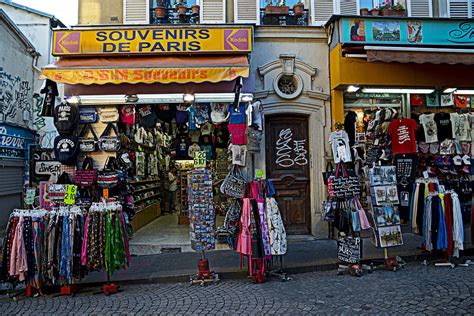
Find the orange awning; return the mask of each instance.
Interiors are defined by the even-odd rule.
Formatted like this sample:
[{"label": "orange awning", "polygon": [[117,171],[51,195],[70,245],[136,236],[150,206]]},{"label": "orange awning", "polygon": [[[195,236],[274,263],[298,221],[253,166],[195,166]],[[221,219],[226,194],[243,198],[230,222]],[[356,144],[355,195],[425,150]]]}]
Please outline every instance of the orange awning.
[{"label": "orange awning", "polygon": [[130,83],[191,83],[230,81],[234,80],[238,77],[249,77],[249,63],[246,55],[228,56],[212,56],[201,56],[147,57],[67,58],[60,58],[54,63],[44,67],[41,73],[44,77],[59,83],[74,84],[104,84],[111,83],[115,84]]},{"label": "orange awning", "polygon": [[380,50],[367,50],[367,60],[370,62],[374,62],[378,61],[383,62],[414,63],[423,64],[427,63],[432,64],[457,64],[474,65],[474,54],[470,53],[435,52],[400,51]]}]

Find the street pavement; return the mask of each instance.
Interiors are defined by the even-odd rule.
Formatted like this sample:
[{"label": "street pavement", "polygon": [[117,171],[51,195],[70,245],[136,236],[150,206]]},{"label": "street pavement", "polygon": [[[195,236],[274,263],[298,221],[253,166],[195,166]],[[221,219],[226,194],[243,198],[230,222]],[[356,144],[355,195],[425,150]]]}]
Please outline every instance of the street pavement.
[{"label": "street pavement", "polygon": [[0,310],[2,315],[78,314],[113,315],[137,315],[166,314],[173,315],[220,314],[243,315],[284,314],[289,315],[314,314],[474,314],[474,266],[450,268],[425,266],[415,262],[396,272],[378,270],[358,278],[347,275],[338,276],[335,271],[315,272],[291,275],[291,280],[282,283],[277,277],[262,284],[254,284],[249,279],[225,280],[202,287],[185,283],[169,283],[122,285],[122,291],[114,295],[92,294],[100,288],[81,289],[80,293],[72,297],[49,296],[32,298],[20,297],[16,302],[4,296],[0,296]]}]

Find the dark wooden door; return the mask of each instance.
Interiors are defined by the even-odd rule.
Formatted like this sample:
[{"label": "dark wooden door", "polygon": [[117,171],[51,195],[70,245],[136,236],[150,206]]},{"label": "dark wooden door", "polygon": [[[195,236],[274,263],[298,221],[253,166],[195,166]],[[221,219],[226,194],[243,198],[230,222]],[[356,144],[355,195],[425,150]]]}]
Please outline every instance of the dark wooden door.
[{"label": "dark wooden door", "polygon": [[286,230],[290,234],[309,234],[311,221],[310,212],[310,180],[309,173],[310,167],[308,125],[308,119],[306,116],[294,115],[277,115],[273,116],[266,116],[265,136],[266,150],[266,176],[273,181],[276,191],[276,199],[279,205]]}]

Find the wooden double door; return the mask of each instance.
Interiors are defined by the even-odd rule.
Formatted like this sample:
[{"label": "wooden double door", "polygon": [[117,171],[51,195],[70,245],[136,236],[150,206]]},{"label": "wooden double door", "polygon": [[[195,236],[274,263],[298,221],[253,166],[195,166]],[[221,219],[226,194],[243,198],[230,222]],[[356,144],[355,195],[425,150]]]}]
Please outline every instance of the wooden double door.
[{"label": "wooden double door", "polygon": [[271,179],[274,184],[276,192],[276,199],[279,205],[283,220],[288,234],[308,234],[311,232],[310,163],[308,125],[308,117],[301,115],[285,115],[273,115],[265,117],[266,171],[267,178]]}]

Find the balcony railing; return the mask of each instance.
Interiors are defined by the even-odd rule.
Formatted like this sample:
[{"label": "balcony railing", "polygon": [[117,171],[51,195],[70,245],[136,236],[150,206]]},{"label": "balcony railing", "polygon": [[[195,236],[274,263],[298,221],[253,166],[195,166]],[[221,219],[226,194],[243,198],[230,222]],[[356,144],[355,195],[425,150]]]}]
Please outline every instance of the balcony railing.
[{"label": "balcony railing", "polygon": [[301,15],[295,15],[294,9],[289,9],[289,14],[280,14],[274,13],[268,14],[265,12],[265,8],[260,10],[260,17],[261,25],[269,25],[292,26],[307,26],[309,22],[308,20],[309,14],[306,8]]},{"label": "balcony railing", "polygon": [[157,8],[152,8],[150,14],[150,23],[153,24],[199,24],[199,12],[193,14],[192,8],[186,8],[185,14],[181,14],[177,8],[164,8],[162,12],[157,12]]}]

